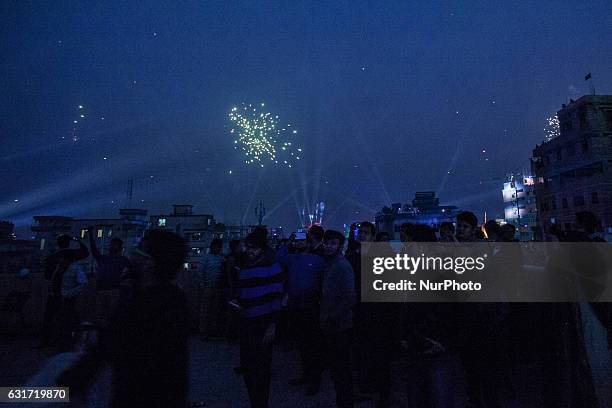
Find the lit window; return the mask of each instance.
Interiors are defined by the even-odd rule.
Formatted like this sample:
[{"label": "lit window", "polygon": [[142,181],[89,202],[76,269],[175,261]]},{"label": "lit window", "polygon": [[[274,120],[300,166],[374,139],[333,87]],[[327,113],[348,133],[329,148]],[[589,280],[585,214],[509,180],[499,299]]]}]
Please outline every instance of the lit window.
[{"label": "lit window", "polygon": [[112,229],[108,231],[108,237],[111,237],[113,232]]},{"label": "lit window", "polygon": [[166,220],[165,218],[162,218],[158,219],[158,226],[163,227],[167,226],[166,225]]},{"label": "lit window", "polygon": [[103,238],[103,229],[98,229],[97,232],[97,238]]},{"label": "lit window", "polygon": [[82,229],[81,232],[81,238],[84,238],[87,232],[87,230],[86,229]]},{"label": "lit window", "polygon": [[45,238],[41,238],[40,243],[40,249],[41,251],[44,250],[45,246]]}]

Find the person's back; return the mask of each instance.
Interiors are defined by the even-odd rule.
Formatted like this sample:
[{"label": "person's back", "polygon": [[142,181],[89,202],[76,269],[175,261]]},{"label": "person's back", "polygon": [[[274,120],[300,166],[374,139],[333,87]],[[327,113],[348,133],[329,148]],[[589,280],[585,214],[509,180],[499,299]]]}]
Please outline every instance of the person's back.
[{"label": "person's back", "polygon": [[122,406],[181,407],[187,404],[188,376],[188,363],[189,313],[185,293],[173,284],[163,283],[146,288],[134,298],[132,303],[119,311],[119,317],[114,326],[118,337],[114,357],[113,406]]},{"label": "person's back", "polygon": [[318,302],[320,295],[320,287],[322,278],[322,274],[325,267],[325,263],[323,258],[315,253],[302,253],[288,254],[283,263],[285,265],[287,273],[287,287],[289,307],[308,307]]},{"label": "person's back", "polygon": [[352,309],[356,301],[356,296],[354,288],[352,265],[339,253],[337,256],[329,260],[324,275],[322,287],[321,304],[321,328],[327,332],[337,332],[346,330],[351,328],[353,324],[352,319]]},{"label": "person's back", "polygon": [[165,231],[154,230],[149,232],[146,246],[141,253],[150,260],[144,266],[144,277],[151,282],[137,292],[132,299],[118,309],[112,318],[105,345],[113,367],[113,388],[112,407],[183,407],[187,405],[188,386],[189,336],[190,320],[185,293],[172,283],[183,264],[187,254],[185,241],[175,234]]}]

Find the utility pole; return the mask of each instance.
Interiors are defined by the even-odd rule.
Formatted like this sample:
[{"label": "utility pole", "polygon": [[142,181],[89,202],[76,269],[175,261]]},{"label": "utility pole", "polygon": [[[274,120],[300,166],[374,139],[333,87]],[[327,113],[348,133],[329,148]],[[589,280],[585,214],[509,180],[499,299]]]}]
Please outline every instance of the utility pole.
[{"label": "utility pole", "polygon": [[263,219],[266,213],[266,210],[264,206],[262,201],[260,201],[259,205],[255,209],[255,214],[257,218],[258,222],[258,225],[262,226]]}]

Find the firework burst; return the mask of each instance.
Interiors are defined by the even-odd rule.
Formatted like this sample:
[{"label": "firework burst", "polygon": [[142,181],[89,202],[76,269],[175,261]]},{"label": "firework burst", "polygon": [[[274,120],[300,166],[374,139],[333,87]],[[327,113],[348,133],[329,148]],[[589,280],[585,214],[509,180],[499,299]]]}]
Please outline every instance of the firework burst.
[{"label": "firework burst", "polygon": [[234,138],[234,146],[236,150],[241,149],[245,155],[245,163],[249,164],[256,163],[263,167],[265,161],[292,167],[296,160],[300,160],[302,149],[294,145],[292,141],[292,136],[297,134],[297,130],[291,128],[290,124],[281,126],[278,117],[269,112],[265,111],[265,106],[262,102],[258,107],[251,104],[242,104],[242,108],[234,107],[229,114],[229,119],[232,124],[230,133]]},{"label": "firework burst", "polygon": [[560,127],[559,120],[557,116],[558,115],[555,115],[548,118],[547,119],[547,124],[544,130],[545,132],[545,141],[549,141],[559,136],[560,134]]}]

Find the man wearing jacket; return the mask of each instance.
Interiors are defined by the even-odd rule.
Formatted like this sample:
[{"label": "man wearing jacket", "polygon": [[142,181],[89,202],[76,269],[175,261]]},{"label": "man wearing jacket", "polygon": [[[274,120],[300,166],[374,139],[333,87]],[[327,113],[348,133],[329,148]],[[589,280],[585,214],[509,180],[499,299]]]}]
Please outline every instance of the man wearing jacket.
[{"label": "man wearing jacket", "polygon": [[339,408],[353,407],[353,386],[350,347],[351,339],[350,332],[353,326],[353,317],[352,310],[356,301],[354,275],[351,266],[341,253],[344,242],[344,237],[339,231],[329,230],[324,233],[324,252],[326,260],[326,267],[323,276],[320,310],[320,323],[328,354],[327,359],[336,391],[336,403]]}]

